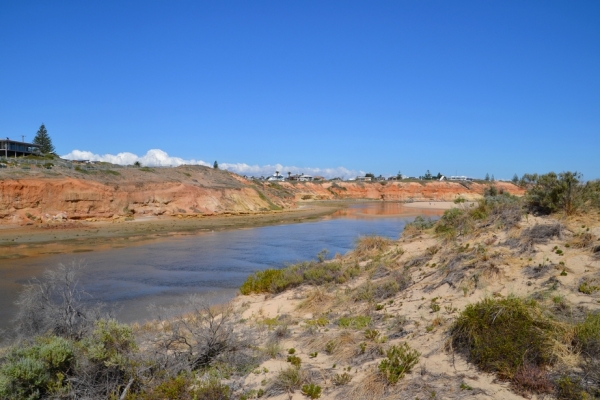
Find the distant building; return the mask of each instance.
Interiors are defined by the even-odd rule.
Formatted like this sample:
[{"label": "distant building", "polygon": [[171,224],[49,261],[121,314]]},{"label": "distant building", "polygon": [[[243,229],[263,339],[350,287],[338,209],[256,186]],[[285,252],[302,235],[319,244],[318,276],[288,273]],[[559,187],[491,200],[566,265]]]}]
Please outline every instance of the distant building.
[{"label": "distant building", "polygon": [[271,176],[270,176],[265,180],[270,181],[285,181],[285,180],[284,176],[280,175],[276,173]]},{"label": "distant building", "polygon": [[357,176],[356,179],[358,181],[370,181],[373,179],[369,176],[370,177],[364,176]]},{"label": "distant building", "polygon": [[303,174],[298,178],[298,181],[313,181],[314,178],[312,176]]},{"label": "distant building", "polygon": [[8,138],[4,139],[0,139],[0,156],[9,157],[14,157],[30,155],[35,155],[40,154],[40,146],[35,144],[18,141],[11,140]]}]

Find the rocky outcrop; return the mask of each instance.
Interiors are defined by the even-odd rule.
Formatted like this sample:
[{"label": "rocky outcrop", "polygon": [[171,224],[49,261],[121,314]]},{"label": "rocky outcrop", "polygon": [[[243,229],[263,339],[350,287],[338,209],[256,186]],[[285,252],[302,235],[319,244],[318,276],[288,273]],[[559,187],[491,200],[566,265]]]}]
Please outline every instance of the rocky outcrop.
[{"label": "rocky outcrop", "polygon": [[[324,200],[365,199],[395,201],[451,201],[458,197],[473,200],[481,197],[487,185],[474,183],[440,182],[280,182],[274,183],[249,181],[229,172],[194,166],[185,166],[176,168],[146,169],[124,168],[112,170],[74,170],[2,171],[0,178],[0,223],[29,223],[33,221],[61,221],[67,219],[101,219],[151,215],[206,215],[228,213],[251,213],[295,207],[299,201]],[[523,190],[509,183],[496,182],[497,188],[519,196]]]}]

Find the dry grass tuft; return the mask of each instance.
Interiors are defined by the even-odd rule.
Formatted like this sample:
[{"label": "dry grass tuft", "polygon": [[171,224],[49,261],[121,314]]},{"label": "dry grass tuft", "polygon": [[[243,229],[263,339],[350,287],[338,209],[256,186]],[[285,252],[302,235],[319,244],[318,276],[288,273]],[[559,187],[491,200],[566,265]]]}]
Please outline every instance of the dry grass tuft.
[{"label": "dry grass tuft", "polygon": [[320,314],[325,310],[331,307],[332,302],[333,304],[334,296],[330,295],[324,288],[318,287],[309,292],[306,298],[298,305],[298,309],[306,312],[310,312],[314,314]]},{"label": "dry grass tuft", "polygon": [[386,385],[384,380],[379,373],[373,371],[366,374],[366,376],[349,390],[345,397],[351,400],[361,400],[384,399],[386,396]]},{"label": "dry grass tuft", "polygon": [[394,243],[391,239],[379,236],[371,235],[366,236],[362,236],[357,239],[355,248],[354,253],[357,257],[362,258],[373,254],[378,252],[382,252]]},{"label": "dry grass tuft", "polygon": [[569,246],[573,248],[584,249],[593,247],[595,240],[594,236],[590,232],[586,232],[575,236],[573,239],[568,242]]},{"label": "dry grass tuft", "polygon": [[343,330],[332,333],[314,336],[308,339],[304,344],[311,352],[315,351],[329,354],[338,363],[347,363],[355,357],[359,351],[359,343],[364,340],[364,333],[360,331]]}]

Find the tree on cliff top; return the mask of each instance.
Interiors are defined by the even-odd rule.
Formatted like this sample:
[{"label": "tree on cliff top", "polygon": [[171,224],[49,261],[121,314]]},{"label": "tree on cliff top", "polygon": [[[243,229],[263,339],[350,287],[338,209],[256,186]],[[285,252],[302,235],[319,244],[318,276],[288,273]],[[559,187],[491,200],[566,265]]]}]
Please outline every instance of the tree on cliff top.
[{"label": "tree on cliff top", "polygon": [[41,153],[46,154],[55,154],[55,149],[53,145],[50,137],[48,134],[44,124],[42,124],[38,130],[34,139],[32,143],[39,145]]}]

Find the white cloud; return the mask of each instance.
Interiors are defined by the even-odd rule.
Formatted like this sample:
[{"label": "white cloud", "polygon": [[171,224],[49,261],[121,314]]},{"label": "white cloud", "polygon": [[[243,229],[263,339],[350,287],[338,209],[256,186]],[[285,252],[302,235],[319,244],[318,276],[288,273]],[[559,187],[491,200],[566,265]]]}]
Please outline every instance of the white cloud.
[{"label": "white cloud", "polygon": [[[199,160],[192,159],[187,160],[177,157],[172,157],[162,150],[158,149],[152,149],[142,156],[127,152],[119,153],[115,155],[111,154],[98,155],[88,151],[74,150],[67,154],[60,157],[65,159],[76,160],[102,161],[120,165],[130,165],[138,161],[144,166],[161,167],[173,167],[181,165],[196,165],[211,166],[212,164]],[[241,175],[256,176],[268,176],[273,174],[277,171],[286,176],[289,171],[293,174],[303,174],[317,176],[323,176],[327,178],[340,177],[345,179],[355,177],[358,175],[364,175],[363,171],[350,170],[344,167],[330,168],[303,168],[292,166],[284,166],[281,164],[258,166],[260,165],[250,165],[243,163],[220,163],[218,167]]]}]

